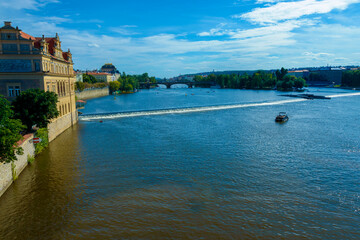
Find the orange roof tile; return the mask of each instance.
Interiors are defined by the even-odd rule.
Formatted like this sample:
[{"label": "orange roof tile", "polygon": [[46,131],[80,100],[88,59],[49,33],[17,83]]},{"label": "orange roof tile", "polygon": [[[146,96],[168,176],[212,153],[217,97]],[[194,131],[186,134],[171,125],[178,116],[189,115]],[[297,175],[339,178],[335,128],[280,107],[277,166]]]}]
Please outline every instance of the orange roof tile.
[{"label": "orange roof tile", "polygon": [[20,32],[20,36],[23,38],[27,39],[36,40],[36,38],[28,34],[21,31]]}]

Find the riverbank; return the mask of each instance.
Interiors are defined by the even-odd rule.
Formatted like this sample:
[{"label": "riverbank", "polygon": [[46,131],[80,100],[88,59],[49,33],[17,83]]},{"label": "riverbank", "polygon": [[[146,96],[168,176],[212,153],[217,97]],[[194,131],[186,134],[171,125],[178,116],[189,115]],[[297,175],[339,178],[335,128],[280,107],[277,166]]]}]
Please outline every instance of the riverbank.
[{"label": "riverbank", "polygon": [[76,92],[75,94],[78,100],[86,100],[101,97],[109,95],[109,87],[103,87],[105,88],[88,89],[84,89],[84,90],[80,92]]},{"label": "riverbank", "polygon": [[0,163],[0,197],[2,196],[11,185],[17,177],[18,177],[28,164],[28,160],[35,157],[35,147],[33,143],[33,140],[34,134],[26,134],[23,139],[17,143],[19,146],[23,148],[23,154],[21,155],[16,154],[17,159],[13,164],[11,163]]}]

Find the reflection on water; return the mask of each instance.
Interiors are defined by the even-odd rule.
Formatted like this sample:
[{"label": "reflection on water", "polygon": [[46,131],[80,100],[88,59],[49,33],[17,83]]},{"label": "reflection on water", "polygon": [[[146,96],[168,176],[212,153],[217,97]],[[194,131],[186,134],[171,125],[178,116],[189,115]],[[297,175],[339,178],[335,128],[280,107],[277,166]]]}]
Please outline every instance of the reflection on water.
[{"label": "reflection on water", "polygon": [[[24,170],[19,179],[0,199],[0,239],[161,239],[168,238],[183,239],[300,238],[323,239],[355,239],[359,237],[360,212],[360,161],[359,96],[335,98],[329,101],[307,101],[284,104],[191,113],[136,117],[82,122],[56,139],[45,152],[38,157],[33,165]],[[144,91],[138,94],[90,100],[84,112],[91,113],[143,109],[182,107],[252,103],[256,102],[285,100],[270,91],[229,91],[225,94],[219,90],[209,93],[202,89]],[[291,119],[286,124],[276,124],[273,120],[279,111],[287,111]],[[340,93],[330,91],[323,95],[334,95]],[[185,99],[185,92],[194,98]]]}]

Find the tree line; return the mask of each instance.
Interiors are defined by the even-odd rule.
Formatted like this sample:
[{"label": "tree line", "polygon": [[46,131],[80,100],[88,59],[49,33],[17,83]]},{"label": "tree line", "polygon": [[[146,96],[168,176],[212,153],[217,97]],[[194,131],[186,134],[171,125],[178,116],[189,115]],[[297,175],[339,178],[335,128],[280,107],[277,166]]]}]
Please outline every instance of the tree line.
[{"label": "tree line", "polygon": [[302,89],[306,84],[306,82],[303,78],[290,75],[288,75],[288,70],[282,68],[273,73],[264,71],[258,71],[250,75],[246,74],[221,74],[219,75],[211,74],[205,77],[198,75],[194,76],[194,82],[200,82],[202,81],[207,82],[214,82],[222,88],[241,89],[270,89],[287,90],[291,90],[294,88]]},{"label": "tree line", "polygon": [[342,81],[342,86],[347,87],[360,87],[360,70],[351,70],[343,72]]},{"label": "tree line", "polygon": [[117,80],[109,83],[110,91],[112,93],[116,91],[127,92],[132,92],[140,87],[140,83],[156,83],[156,78],[154,77],[149,77],[148,73],[144,73],[140,75],[127,75],[124,71]]}]

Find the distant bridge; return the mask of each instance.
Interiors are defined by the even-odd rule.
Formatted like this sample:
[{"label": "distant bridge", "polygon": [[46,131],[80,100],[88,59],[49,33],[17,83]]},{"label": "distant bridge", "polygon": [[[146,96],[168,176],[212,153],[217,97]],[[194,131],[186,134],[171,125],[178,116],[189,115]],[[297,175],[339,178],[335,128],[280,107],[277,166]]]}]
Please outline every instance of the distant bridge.
[{"label": "distant bridge", "polygon": [[170,89],[172,85],[179,84],[184,84],[188,86],[188,88],[199,87],[209,87],[218,85],[215,83],[217,82],[210,82],[212,81],[206,82],[195,82],[183,81],[165,82],[159,81],[156,83],[150,83],[144,82],[140,83],[140,88],[145,88],[149,89],[152,85],[153,86],[165,85],[167,89]]}]

